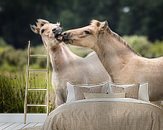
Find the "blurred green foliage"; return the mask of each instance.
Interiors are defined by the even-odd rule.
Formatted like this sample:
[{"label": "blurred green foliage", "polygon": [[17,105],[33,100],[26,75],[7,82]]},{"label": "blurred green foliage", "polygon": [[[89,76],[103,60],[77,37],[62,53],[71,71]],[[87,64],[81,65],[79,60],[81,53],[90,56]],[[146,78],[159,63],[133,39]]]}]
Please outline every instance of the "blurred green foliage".
[{"label": "blurred green foliage", "polygon": [[[0,71],[2,72],[6,71],[15,72],[24,70],[26,66],[27,62],[27,49],[15,49],[11,46],[9,46],[1,37],[0,40]],[[147,37],[134,35],[135,36],[125,36],[123,37],[134,50],[141,55],[145,57],[151,58],[156,57],[163,56],[163,41],[157,41],[153,42],[153,43],[148,40]],[[84,57],[89,53],[92,51],[92,50],[85,48],[68,45],[71,51],[78,55],[82,57]],[[31,59],[31,67],[36,68],[43,68],[46,64],[45,59],[38,58],[36,59]],[[45,54],[46,52],[43,45],[42,46],[38,46],[34,47],[31,48],[31,53],[34,54]]]},{"label": "blurred green foliage", "polygon": [[136,0],[138,1],[130,0],[14,0],[14,3],[10,0],[0,0],[0,37],[2,37],[11,45],[17,48],[26,48],[25,44],[21,44],[30,38],[37,46],[41,40],[36,37],[30,29],[29,24],[34,24],[37,18],[46,19],[53,23],[60,22],[65,30],[72,28],[84,26],[89,24],[90,20],[95,19],[101,20],[101,21],[105,20],[109,21],[110,28],[119,34],[124,35],[144,35],[148,37],[152,41],[159,39],[159,40],[163,40],[163,19],[162,15],[163,9],[163,0],[155,0],[157,1],[149,0]]},{"label": "blurred green foliage", "polygon": [[155,43],[151,45],[148,52],[148,56],[151,57],[159,57],[160,55],[163,56],[163,41],[155,41],[157,42],[153,42]]},{"label": "blurred green foliage", "polygon": [[86,56],[91,52],[92,52],[92,50],[88,48],[79,47],[79,46],[68,45],[68,46],[72,52],[81,57],[85,57]]},{"label": "blurred green foliage", "polygon": [[[7,71],[11,72],[15,72],[25,70],[25,69],[27,62],[27,48],[25,49],[15,49],[11,46],[7,45],[3,40],[2,45],[0,42],[0,71],[3,72]],[[46,59],[40,58],[31,58],[30,63],[31,68],[36,68],[34,69],[40,68],[44,68],[46,65]],[[80,47],[77,47],[69,45],[70,50],[71,50],[76,54],[82,57],[84,57],[89,53],[92,51],[89,49],[84,48]],[[43,45],[41,46],[31,47],[31,54],[46,54],[46,51]]]},{"label": "blurred green foliage", "polygon": [[138,53],[142,56],[149,58],[151,58],[163,56],[163,41],[159,41],[153,42],[153,43],[148,40],[147,37],[143,36],[139,36],[135,35],[133,36],[124,36],[124,38],[128,43],[131,47],[132,48]]}]

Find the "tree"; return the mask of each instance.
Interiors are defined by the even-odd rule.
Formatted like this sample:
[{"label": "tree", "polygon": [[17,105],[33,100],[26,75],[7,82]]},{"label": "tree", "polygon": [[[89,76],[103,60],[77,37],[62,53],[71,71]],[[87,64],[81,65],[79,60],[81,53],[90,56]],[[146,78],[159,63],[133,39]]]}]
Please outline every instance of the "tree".
[{"label": "tree", "polygon": [[147,35],[150,40],[163,39],[163,19],[162,15],[163,9],[163,0],[158,0],[154,2],[151,0],[139,0],[135,1],[127,0],[83,0],[48,0],[50,1],[42,0],[15,0],[11,2],[11,0],[1,0],[0,3],[0,37],[3,37],[5,41],[10,44],[17,48],[24,48],[27,46],[26,42],[30,39],[36,44],[41,43],[41,39],[34,35],[30,29],[28,24],[32,24],[39,18],[43,18],[55,23],[55,22],[60,21],[63,25],[64,29],[74,28],[87,25],[91,19],[108,20],[110,26],[112,30],[122,35],[131,35],[135,34],[140,35]]}]

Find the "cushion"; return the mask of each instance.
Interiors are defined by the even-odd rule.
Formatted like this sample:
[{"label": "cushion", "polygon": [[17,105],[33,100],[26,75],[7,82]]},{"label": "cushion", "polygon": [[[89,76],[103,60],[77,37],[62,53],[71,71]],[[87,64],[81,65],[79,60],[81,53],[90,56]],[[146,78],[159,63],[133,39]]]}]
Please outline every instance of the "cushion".
[{"label": "cushion", "polygon": [[75,101],[75,98],[74,89],[73,85],[68,82],[67,83],[67,98],[66,102],[70,102]]},{"label": "cushion", "polygon": [[70,101],[80,100],[85,98],[84,95],[84,93],[107,93],[108,91],[108,82],[98,84],[94,85],[90,84],[91,85],[82,84],[74,85],[68,82],[67,83],[67,94],[68,92],[67,97],[67,101],[65,102],[72,102]]},{"label": "cushion", "polygon": [[84,97],[87,99],[96,98],[125,98],[125,93],[107,93],[109,94],[101,93],[84,93]]},{"label": "cushion", "polygon": [[86,87],[80,86],[82,87],[74,87],[75,97],[76,100],[80,100],[85,98],[84,95],[84,93],[107,93],[107,88],[104,86],[100,86],[90,87]]},{"label": "cushion", "polygon": [[149,102],[149,96],[148,83],[141,83],[139,87],[139,90],[138,99],[141,100],[148,102]]},{"label": "cushion", "polygon": [[125,84],[127,85],[123,84],[125,85],[115,84],[111,84],[111,92],[116,93],[125,93],[125,97],[128,98],[133,98],[138,99],[139,89],[139,84]]}]

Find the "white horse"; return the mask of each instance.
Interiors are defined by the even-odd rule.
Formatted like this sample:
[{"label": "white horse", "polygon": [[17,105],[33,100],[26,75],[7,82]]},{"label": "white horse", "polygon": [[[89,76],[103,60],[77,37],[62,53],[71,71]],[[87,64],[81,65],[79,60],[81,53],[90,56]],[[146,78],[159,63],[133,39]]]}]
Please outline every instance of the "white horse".
[{"label": "white horse", "polygon": [[53,69],[52,76],[52,83],[56,88],[56,106],[58,106],[66,102],[67,95],[66,88],[66,82],[70,82],[76,84],[96,84],[101,82],[110,81],[111,81],[110,75],[107,72],[103,66],[98,58],[98,57],[94,51],[85,58],[82,58],[78,56],[71,52],[64,42],[61,43],[56,40],[55,35],[56,34],[61,33],[61,28],[59,23],[53,24],[45,20],[39,19],[36,23],[36,25],[31,25],[31,27],[32,31],[36,33],[41,35],[45,48],[48,49],[49,54],[50,56],[51,64]]},{"label": "white horse", "polygon": [[93,20],[90,25],[81,28],[69,30],[63,33],[63,40],[68,43],[75,45],[86,47],[93,49],[97,54],[102,63],[107,71],[110,75],[113,81],[113,82],[126,84],[127,83],[135,83],[148,82],[149,84],[149,96],[151,101],[158,100],[163,100],[163,57],[151,59],[145,58],[139,55],[136,54],[134,50],[130,48],[126,42],[118,35],[112,31],[111,30],[108,25],[107,21],[102,22],[95,20]]}]

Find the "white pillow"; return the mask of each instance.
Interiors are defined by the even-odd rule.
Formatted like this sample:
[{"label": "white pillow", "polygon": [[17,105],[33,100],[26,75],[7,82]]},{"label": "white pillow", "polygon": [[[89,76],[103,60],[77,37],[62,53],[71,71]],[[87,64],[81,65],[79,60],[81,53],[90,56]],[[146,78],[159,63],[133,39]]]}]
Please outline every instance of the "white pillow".
[{"label": "white pillow", "polygon": [[141,83],[139,87],[139,90],[138,99],[141,100],[148,102],[149,102],[149,94],[148,87],[148,83]]},{"label": "white pillow", "polygon": [[[139,88],[138,95],[138,99],[141,100],[148,102],[149,102],[149,96],[148,83],[140,83]],[[111,86],[115,86],[113,85],[124,88],[129,87],[135,85],[133,84],[117,84],[111,83]],[[112,93],[112,88],[111,91]]]},{"label": "white pillow", "polygon": [[75,97],[73,85],[68,82],[67,83],[67,98],[66,103],[69,102],[75,101]]},{"label": "white pillow", "polygon": [[[144,101],[149,102],[149,98],[148,87],[148,83],[141,83],[139,87],[138,98],[139,100],[143,100]],[[69,102],[75,101],[75,98],[74,85],[68,82],[67,83],[67,94],[68,92],[67,96],[67,100],[66,103]],[[78,86],[88,87],[92,87],[97,86],[103,84],[109,85],[108,86],[108,91],[111,92],[112,92],[111,87],[114,83],[106,82],[96,85],[90,84],[92,85],[85,85],[87,84],[80,85]],[[122,85],[118,84],[119,88],[120,86],[124,88],[128,86],[128,87],[134,85],[132,84],[128,84],[124,85],[126,84]]]},{"label": "white pillow", "polygon": [[100,86],[102,85],[107,87],[107,91],[109,88],[108,89],[109,85],[109,82],[105,82],[93,85],[94,84],[82,84],[74,85],[68,82],[67,83],[67,98],[66,103],[71,102],[76,100],[75,95],[74,86],[84,87],[88,88]]}]

